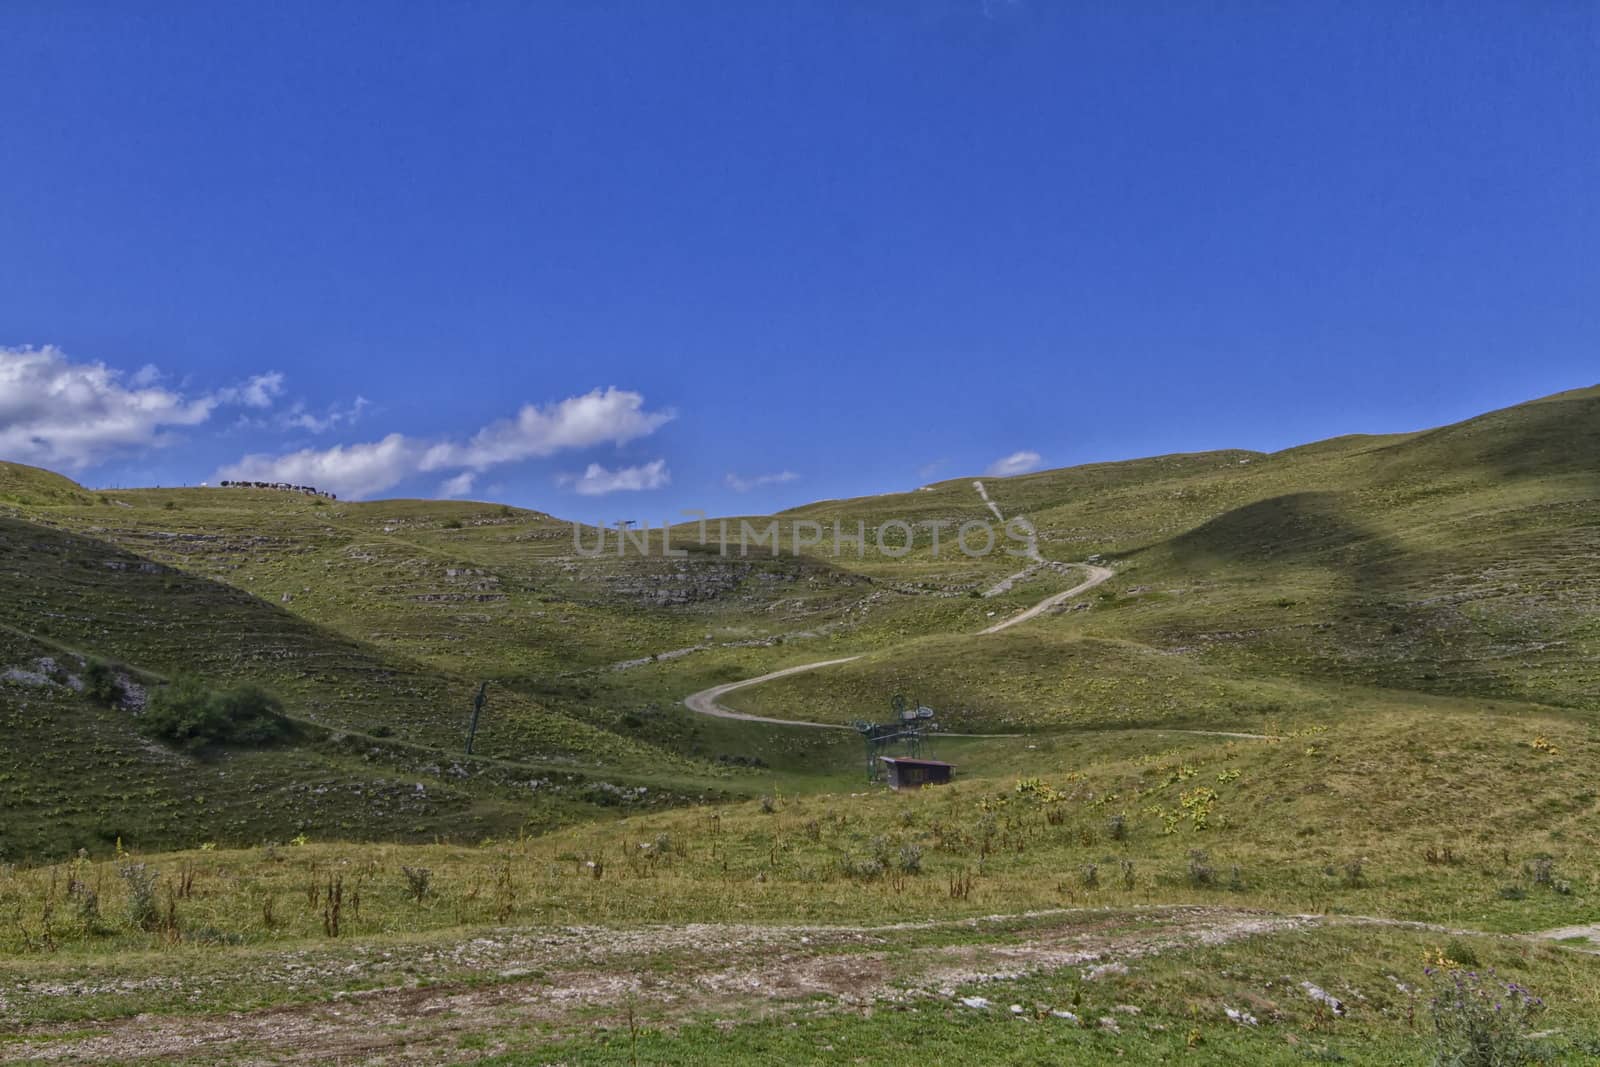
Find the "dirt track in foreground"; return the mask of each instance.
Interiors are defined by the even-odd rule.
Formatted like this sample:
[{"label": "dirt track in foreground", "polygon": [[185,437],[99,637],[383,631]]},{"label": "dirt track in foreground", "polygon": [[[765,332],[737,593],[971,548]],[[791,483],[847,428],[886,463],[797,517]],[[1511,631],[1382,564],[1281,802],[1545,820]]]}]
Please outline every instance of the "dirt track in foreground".
[{"label": "dirt track in foreground", "polygon": [[[529,1038],[527,1027],[550,1026],[558,1036],[602,1023],[622,1024],[630,1008],[651,1026],[728,1013],[747,1018],[786,1012],[829,1010],[928,995],[948,997],[962,984],[1135,959],[1197,944],[1218,943],[1316,926],[1323,919],[1223,908],[1181,906],[1117,911],[1065,910],[1026,916],[865,927],[696,925],[628,930],[586,928],[500,931],[462,943],[477,967],[470,979],[443,985],[406,984],[333,996],[332,1000],[219,1015],[151,1016],[33,1026],[17,1031],[15,1043],[0,1044],[0,1062],[22,1059],[61,1063],[150,1060],[243,1063],[428,1063],[465,1061],[507,1050],[497,1033]],[[467,1037],[487,1039],[481,1048],[461,1048]]]}]

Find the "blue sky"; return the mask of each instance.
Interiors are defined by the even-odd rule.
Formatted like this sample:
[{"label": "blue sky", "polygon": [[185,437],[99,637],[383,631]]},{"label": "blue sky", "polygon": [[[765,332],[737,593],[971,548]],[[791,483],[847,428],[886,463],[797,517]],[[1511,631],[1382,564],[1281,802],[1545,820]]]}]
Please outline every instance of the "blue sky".
[{"label": "blue sky", "polygon": [[1012,0],[797,3],[125,4],[14,0],[0,7],[0,136],[0,457],[44,463],[98,485],[200,482],[224,472],[316,474],[368,496],[462,492],[584,518],[748,512],[980,473],[1009,456],[1018,469],[1217,447],[1275,448],[1341,433],[1419,428],[1599,379],[1600,25],[1595,4],[1075,4]]}]

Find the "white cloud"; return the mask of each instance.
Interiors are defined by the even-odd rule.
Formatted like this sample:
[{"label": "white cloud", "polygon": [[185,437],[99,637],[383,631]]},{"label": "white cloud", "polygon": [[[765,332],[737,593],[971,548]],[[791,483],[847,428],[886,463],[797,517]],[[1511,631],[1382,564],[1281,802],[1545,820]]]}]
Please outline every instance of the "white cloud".
[{"label": "white cloud", "polygon": [[[216,396],[222,403],[235,404],[258,409],[268,408],[283,391],[284,375],[278,371],[253,376],[240,385],[220,390]],[[154,368],[147,367],[138,372],[141,377]]]},{"label": "white cloud", "polygon": [[766,486],[787,483],[797,480],[799,475],[791,471],[785,470],[780,472],[764,474],[746,478],[731,472],[725,476],[724,482],[727,487],[737,492],[746,492]]},{"label": "white cloud", "polygon": [[[479,473],[491,466],[606,443],[621,444],[649,434],[674,417],[672,412],[646,412],[642,394],[613,388],[599,389],[546,406],[525,405],[514,418],[491,423],[465,441],[427,441],[394,433],[377,442],[335,446],[324,450],[306,449],[283,455],[253,454],[217,472],[219,479],[281,481],[310,486],[348,496],[363,497],[383,491],[416,474],[455,470]],[[586,476],[573,476],[573,484],[582,484]],[[665,479],[664,467],[655,473]]]},{"label": "white cloud", "polygon": [[75,363],[55,346],[0,348],[0,457],[51,467],[80,470],[122,451],[165,445],[173,440],[170,429],[195,426],[207,421],[218,407],[225,404],[268,405],[282,388],[282,374],[272,373],[255,376],[241,385],[194,397],[155,385],[163,377],[158,368],[148,364],[125,381],[121,373],[99,362]]},{"label": "white cloud", "polygon": [[141,388],[151,386],[160,381],[164,376],[157,366],[146,363],[130,379],[130,385]]},{"label": "white cloud", "polygon": [[614,472],[597,463],[590,464],[582,475],[564,475],[558,478],[558,484],[573,487],[578,494],[588,496],[603,495],[619,491],[637,491],[657,489],[670,484],[670,474],[663,458],[644,465],[620,468]]},{"label": "white cloud", "polygon": [[1025,473],[1038,467],[1041,461],[1041,455],[1035,451],[1022,450],[997,460],[987,468],[984,475],[994,477],[1006,477]]},{"label": "white cloud", "polygon": [[316,414],[308,410],[303,402],[296,403],[282,418],[282,424],[285,428],[305,430],[313,434],[321,434],[342,425],[351,425],[358,421],[370,403],[365,397],[358,395],[350,406],[330,405],[323,414]]},{"label": "white cloud", "polygon": [[551,455],[559,451],[582,448],[604,443],[621,444],[648,435],[676,416],[671,411],[653,412],[643,411],[643,395],[609,386],[541,408],[530,403],[521,408],[516,417],[486,426],[465,443],[441,443],[430,448],[423,461],[425,470],[459,467],[481,470],[497,464]]},{"label": "white cloud", "polygon": [[416,471],[421,447],[401,434],[393,433],[377,442],[334,447],[324,450],[306,449],[280,456],[248,455],[238,462],[217,471],[217,480],[286,482],[357,497],[383,491]]},{"label": "white cloud", "polygon": [[460,474],[448,479],[439,486],[436,495],[438,499],[448,499],[464,497],[471,493],[477,476],[471,471]]}]

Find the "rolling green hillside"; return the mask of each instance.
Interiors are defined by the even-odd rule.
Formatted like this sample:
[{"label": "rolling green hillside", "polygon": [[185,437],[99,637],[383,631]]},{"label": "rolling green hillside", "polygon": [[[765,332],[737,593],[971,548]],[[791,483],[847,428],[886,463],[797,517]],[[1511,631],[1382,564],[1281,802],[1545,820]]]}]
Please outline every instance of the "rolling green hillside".
[{"label": "rolling green hillside", "polygon": [[[730,773],[564,715],[510,689],[495,689],[477,739],[476,760],[461,755],[475,679],[442,671],[310,621],[249,593],[87,536],[0,515],[0,703],[9,737],[0,774],[8,795],[7,817],[0,825],[0,856],[14,857],[108,848],[119,838],[141,848],[285,839],[303,833],[351,838],[467,839],[562,821],[614,806],[668,802],[678,788],[718,792]],[[293,743],[269,749],[182,753],[141,736],[136,729],[137,706],[100,706],[76,691],[90,657],[109,662],[146,688],[181,675],[197,675],[213,685],[256,684],[282,698],[290,715],[311,728]]]},{"label": "rolling green hillside", "polygon": [[313,838],[426,840],[503,832],[509,827],[556,825],[583,812],[582,786],[561,781],[541,794],[475,761],[441,761],[438,753],[375,740],[317,734],[294,743],[260,749],[229,748],[194,754],[174,749],[139,734],[131,710],[98,704],[73,689],[83,673],[81,662],[60,648],[0,627],[0,676],[0,723],[7,741],[0,749],[0,859],[8,861],[67,855],[81,848],[103,855],[119,843],[141,849],[193,847],[203,842],[240,843],[287,840],[302,834]]},{"label": "rolling green hillside", "polygon": [[[1580,390],[1425,433],[1335,439],[1270,455],[1233,450],[1100,464],[1003,479],[951,480],[904,494],[819,503],[748,523],[806,539],[820,527],[910,523],[914,540],[903,557],[740,549],[690,523],[672,533],[688,554],[575,552],[570,526],[544,513],[465,502],[336,503],[269,491],[196,489],[95,492],[35,469],[0,465],[0,908],[0,993],[18,1024],[16,1054],[209,1060],[277,1048],[290,1018],[309,1057],[407,1052],[442,1061],[490,1053],[507,1062],[698,1061],[748,1047],[787,1062],[841,1049],[913,1063],[933,1026],[967,1056],[1154,1062],[1413,1062],[1448,983],[1517,981],[1544,997],[1542,1062],[1589,1062],[1600,1045],[1594,980],[1597,798],[1590,771],[1600,738],[1600,390]],[[185,674],[271,689],[297,725],[286,742],[179,750],[143,735],[137,700],[98,701],[84,684],[90,657],[111,661],[135,688]],[[694,714],[683,698],[718,685],[850,657],[723,694],[732,711],[836,726],[885,715],[897,691],[941,711],[931,753],[958,765],[955,785],[906,794],[865,787],[857,734]],[[996,514],[1033,523],[1040,559],[950,553],[950,531]],[[476,757],[460,753],[469,699],[480,679],[494,683]],[[1086,562],[1114,573],[1018,625],[982,633],[1081,585]]]},{"label": "rolling green hillside", "polygon": [[[1570,392],[1430,432],[1375,438],[1345,438],[1271,455],[1210,453],[1052,471],[986,483],[995,501],[1036,521],[1045,554],[1065,561],[1100,554],[1117,569],[1116,579],[1011,640],[937,643],[740,693],[741,708],[778,716],[795,699],[815,709],[817,692],[831,684],[854,695],[905,686],[958,709],[987,702],[1001,723],[1037,692],[1042,678],[1057,690],[1064,723],[1094,710],[1096,686],[1124,676],[1191,677],[1202,691],[1208,678],[1296,679],[1515,700],[1593,710],[1600,698],[1600,390]],[[958,496],[971,483],[951,482],[924,493],[815,506],[817,516],[878,515]],[[1092,677],[1080,677],[1074,665],[1092,657],[1100,663]],[[993,669],[1016,658],[1019,643],[1031,663],[1015,669]],[[983,679],[980,701],[957,675]],[[1070,652],[1072,641],[1117,641]]]},{"label": "rolling green hillside", "polygon": [[[1161,457],[983,480],[994,507],[1035,524],[1043,556],[1064,563],[1099,556],[1117,571],[1112,581],[1023,626],[980,638],[976,632],[1080,581],[1077,569],[1037,567],[1000,551],[975,561],[950,550],[959,523],[995,517],[969,478],[906,493],[818,503],[778,515],[676,526],[672,544],[688,555],[665,557],[659,539],[592,557],[575,552],[572,526],[548,514],[484,503],[431,501],[334,502],[265,490],[203,488],[93,492],[46,471],[0,463],[0,625],[20,643],[0,667],[25,667],[43,648],[122,662],[156,680],[194,672],[218,683],[255,682],[278,694],[296,717],[325,729],[443,753],[459,753],[471,695],[482,678],[496,683],[478,752],[536,772],[553,768],[664,788],[758,792],[775,773],[792,789],[856,773],[849,738],[698,719],[678,704],[688,692],[806,662],[862,653],[853,663],[738,691],[728,702],[747,713],[841,723],[880,715],[897,690],[942,709],[950,726],[973,732],[1123,727],[1262,730],[1413,692],[1574,712],[1594,710],[1600,687],[1600,389],[1569,392],[1429,432],[1336,439],[1268,455],[1237,450]],[[900,558],[788,546],[838,522],[847,534],[894,519],[913,525],[912,551]],[[742,524],[779,529],[781,551],[718,543]],[[81,709],[89,734],[109,729],[107,714]],[[56,727],[43,724],[27,745],[49,747]],[[395,823],[350,830],[380,835]]]}]

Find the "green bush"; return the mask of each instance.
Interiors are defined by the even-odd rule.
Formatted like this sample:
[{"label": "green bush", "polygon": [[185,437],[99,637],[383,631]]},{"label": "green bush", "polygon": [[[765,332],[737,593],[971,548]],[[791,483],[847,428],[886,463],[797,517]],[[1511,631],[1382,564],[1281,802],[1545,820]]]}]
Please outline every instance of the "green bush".
[{"label": "green bush", "polygon": [[107,663],[98,659],[89,661],[83,675],[85,695],[95,702],[105,705],[115,705],[123,699],[124,695],[123,687],[114,669]]},{"label": "green bush", "polygon": [[197,679],[187,678],[152,692],[146,709],[140,720],[140,729],[147,735],[182,747],[198,747],[209,744],[266,745],[285,739],[293,733],[292,725],[283,714],[281,704],[270,695],[252,685],[222,691],[211,689]]}]

